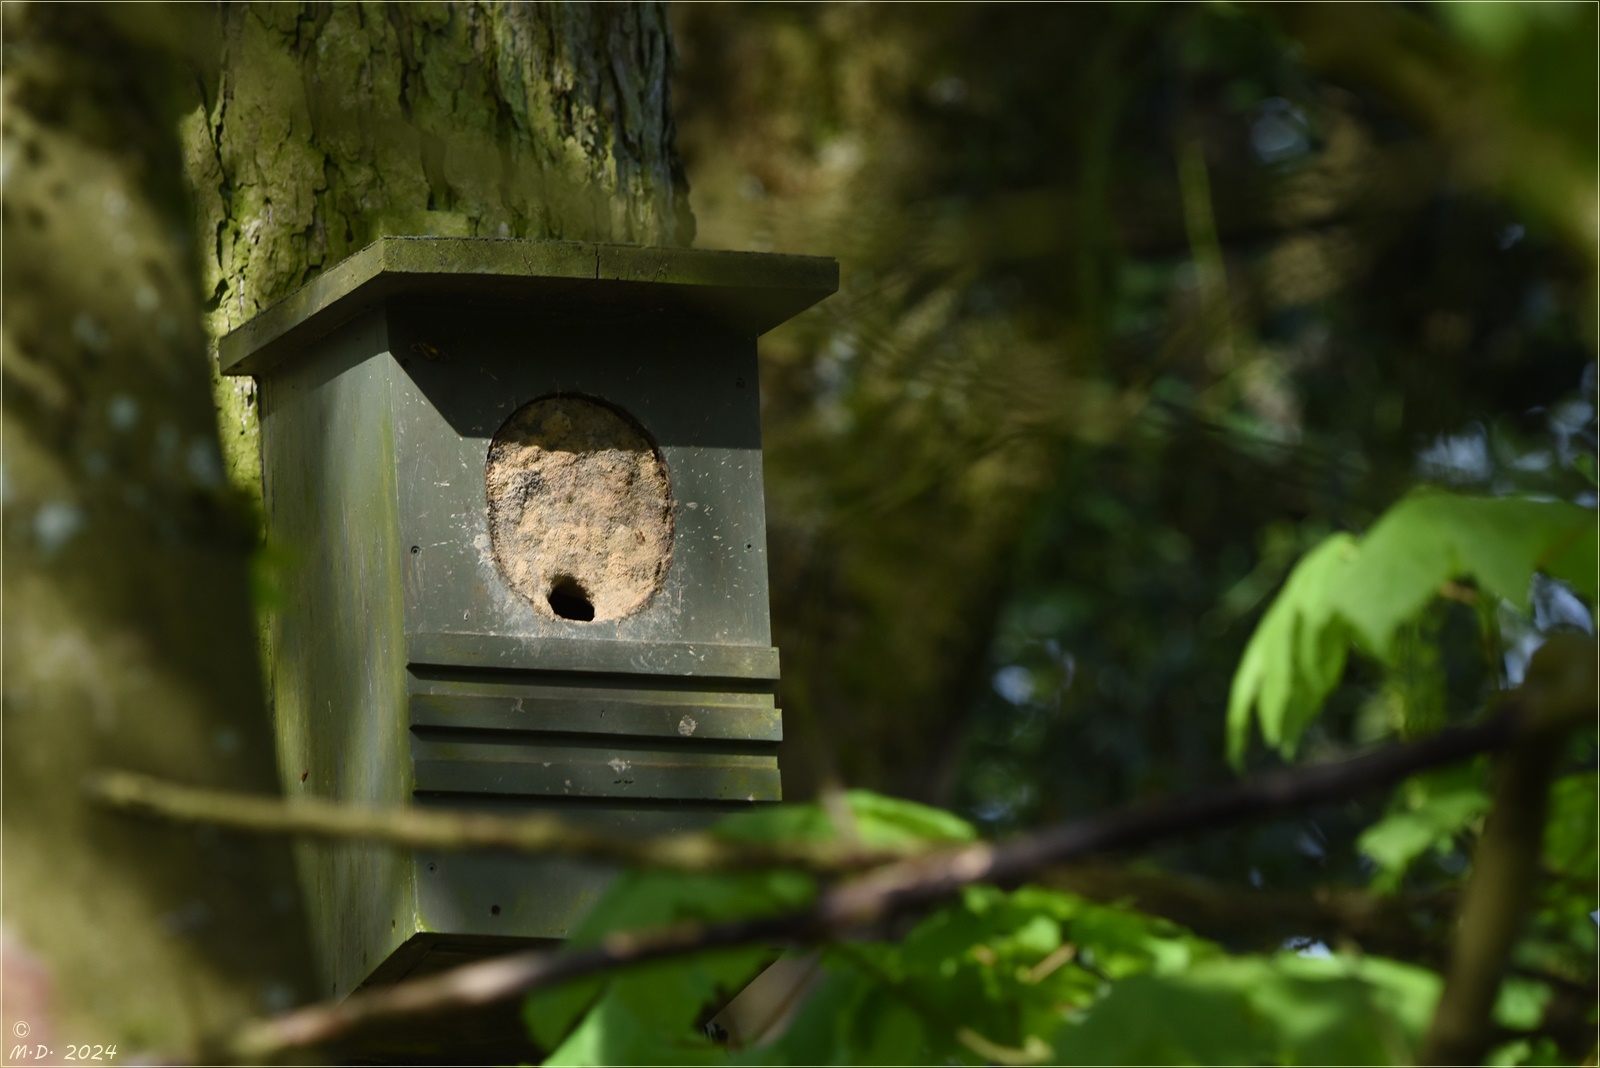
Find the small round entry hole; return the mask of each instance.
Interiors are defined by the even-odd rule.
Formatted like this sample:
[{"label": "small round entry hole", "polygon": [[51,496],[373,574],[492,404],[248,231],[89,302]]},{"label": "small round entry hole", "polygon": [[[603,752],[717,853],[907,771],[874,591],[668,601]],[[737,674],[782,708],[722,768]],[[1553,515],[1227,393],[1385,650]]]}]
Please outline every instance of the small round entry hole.
[{"label": "small round entry hole", "polygon": [[583,586],[570,576],[557,576],[548,598],[548,602],[551,609],[558,617],[570,620],[587,622],[593,620],[595,615],[594,606]]},{"label": "small round entry hole", "polygon": [[500,915],[501,911],[501,907],[497,904],[491,906],[490,911],[491,915],[496,916]]}]

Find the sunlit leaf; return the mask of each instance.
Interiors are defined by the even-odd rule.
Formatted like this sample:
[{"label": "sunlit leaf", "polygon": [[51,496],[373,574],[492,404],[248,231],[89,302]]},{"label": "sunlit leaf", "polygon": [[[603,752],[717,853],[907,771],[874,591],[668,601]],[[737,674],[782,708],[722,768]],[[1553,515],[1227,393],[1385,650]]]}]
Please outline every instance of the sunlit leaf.
[{"label": "sunlit leaf", "polygon": [[1060,1026],[1063,1009],[1089,1007],[1107,990],[1107,979],[1157,972],[1180,972],[1196,961],[1217,956],[1217,948],[1171,923],[1052,890],[1029,886],[1010,892],[987,886],[968,887],[959,900],[927,916],[897,943],[848,943],[824,949],[825,980],[801,1010],[792,1027],[770,1047],[737,1054],[735,1063],[982,1063],[976,1047],[1010,1050],[1034,1049]]},{"label": "sunlit leaf", "polygon": [[1538,1027],[1551,996],[1551,989],[1547,984],[1528,978],[1512,975],[1504,978],[1493,1011],[1495,1022],[1504,1027],[1515,1030],[1534,1030]]},{"label": "sunlit leaf", "polygon": [[[971,841],[977,837],[973,826],[950,812],[864,790],[850,790],[843,794],[854,824],[852,829],[864,846],[881,848],[939,841]],[[770,806],[736,814],[722,820],[716,827],[717,834],[746,841],[828,841],[838,838],[840,831],[831,812],[816,803]]]},{"label": "sunlit leaf", "polygon": [[1415,778],[1400,791],[1401,801],[1396,809],[1365,831],[1357,841],[1358,848],[1378,865],[1379,873],[1374,880],[1374,887],[1388,892],[1396,889],[1406,870],[1416,858],[1459,831],[1488,811],[1491,798],[1480,781],[1482,774],[1469,767]]},{"label": "sunlit leaf", "polygon": [[[620,1063],[669,1057],[649,1045],[670,1038],[672,1063],[701,1063],[717,1049],[693,1026],[710,1003],[732,997],[772,954],[760,949],[703,955],[678,964],[630,970],[608,979],[573,982],[537,993],[527,1000],[523,1015],[534,1039],[552,1052],[550,1063]],[[595,942],[609,932],[639,930],[685,921],[725,921],[795,909],[809,903],[815,891],[814,879],[801,872],[709,873],[634,871],[621,874],[573,935],[575,945]],[[971,825],[948,812],[862,790],[846,794],[854,831],[866,846],[896,846],[928,841],[967,841],[976,836]],[[772,806],[734,815],[718,824],[717,833],[740,840],[771,841],[833,840],[840,833],[831,814],[818,804]],[[856,1059],[872,1055],[863,1048]]]},{"label": "sunlit leaf", "polygon": [[1236,766],[1241,763],[1247,742],[1252,706],[1256,709],[1263,735],[1270,744],[1289,751],[1342,673],[1347,640],[1344,627],[1333,613],[1333,594],[1349,569],[1356,550],[1353,537],[1336,533],[1311,550],[1294,569],[1278,597],[1268,609],[1247,647],[1233,681],[1228,710],[1228,756]]},{"label": "sunlit leaf", "polygon": [[1595,512],[1571,504],[1508,498],[1476,498],[1431,492],[1410,497],[1389,510],[1361,541],[1359,552],[1334,593],[1331,610],[1346,619],[1377,657],[1389,658],[1395,629],[1418,613],[1449,579],[1472,578],[1480,589],[1526,610],[1533,573],[1541,569],[1572,584],[1576,592],[1593,603],[1595,596]]},{"label": "sunlit leaf", "polygon": [[1520,1038],[1492,1050],[1483,1063],[1490,1068],[1510,1068],[1514,1066],[1550,1066],[1571,1064],[1570,1059],[1562,1056],[1553,1039],[1542,1036],[1536,1039]]},{"label": "sunlit leaf", "polygon": [[569,1036],[548,1056],[546,1065],[633,1064],[708,1064],[722,1061],[723,1049],[695,1024],[706,1006],[718,1007],[739,991],[771,958],[771,953],[760,947],[716,952],[629,969],[608,979],[603,993]]},{"label": "sunlit leaf", "polygon": [[[524,1004],[524,1019],[534,1040],[547,1049],[559,1046],[560,1056],[576,1058],[571,1063],[597,1063],[594,1042],[622,1043],[631,1032],[630,1020],[646,1020],[650,1036],[679,1035],[687,1053],[699,1049],[703,1035],[695,1035],[692,1025],[708,1002],[717,996],[730,997],[774,954],[762,948],[700,955],[681,962],[628,970],[610,978],[577,981],[534,993]],[[792,871],[744,873],[698,873],[663,871],[635,871],[622,874],[573,934],[573,944],[591,944],[610,932],[642,930],[682,921],[723,921],[796,909],[810,903],[816,887],[811,877]],[[612,1021],[607,1029],[595,1030],[597,1015]],[[608,1047],[608,1057],[632,1046]],[[585,1021],[574,1030],[581,1015]]]},{"label": "sunlit leaf", "polygon": [[1064,1026],[1054,1037],[1055,1064],[1409,1064],[1426,1027],[1440,987],[1439,977],[1425,970],[1382,959],[1338,956],[1314,960],[1288,954],[1269,958],[1244,957],[1203,963],[1179,975],[1134,977],[1115,985],[1107,997]]},{"label": "sunlit leaf", "polygon": [[1285,755],[1292,755],[1303,732],[1338,682],[1351,644],[1386,663],[1394,659],[1397,630],[1420,614],[1450,580],[1471,580],[1483,596],[1501,598],[1520,609],[1528,608],[1532,575],[1539,570],[1567,582],[1592,604],[1596,595],[1596,513],[1569,503],[1511,498],[1478,498],[1431,492],[1413,495],[1387,511],[1361,540],[1335,534],[1311,551],[1297,566],[1251,637],[1235,674],[1227,715],[1229,759],[1237,766],[1242,762],[1253,709],[1265,740]]}]

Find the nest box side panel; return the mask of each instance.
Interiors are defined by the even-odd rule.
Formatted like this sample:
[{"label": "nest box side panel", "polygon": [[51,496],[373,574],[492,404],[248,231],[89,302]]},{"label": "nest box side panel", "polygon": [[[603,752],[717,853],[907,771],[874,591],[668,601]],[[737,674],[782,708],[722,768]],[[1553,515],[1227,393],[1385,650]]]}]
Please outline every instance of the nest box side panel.
[{"label": "nest box side panel", "polygon": [[[285,794],[360,803],[401,804],[410,799],[401,571],[393,425],[385,328],[380,314],[357,318],[316,343],[306,357],[282,365],[261,380],[263,466],[269,540],[283,561],[274,630],[274,711]],[[338,843],[299,846],[301,875],[329,993],[352,990],[415,927],[414,883],[409,858],[389,848]]]}]

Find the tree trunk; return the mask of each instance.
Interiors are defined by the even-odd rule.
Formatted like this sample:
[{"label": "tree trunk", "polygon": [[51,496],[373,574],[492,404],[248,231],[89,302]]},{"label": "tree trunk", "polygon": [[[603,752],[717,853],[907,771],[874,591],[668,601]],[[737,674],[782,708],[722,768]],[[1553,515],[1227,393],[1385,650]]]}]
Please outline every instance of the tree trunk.
[{"label": "tree trunk", "polygon": [[105,10],[67,5],[6,5],[5,123],[4,436],[4,851],[6,947],[6,1045],[11,1062],[64,1063],[70,1043],[111,1046],[123,1061],[141,1052],[198,1058],[206,1039],[245,1017],[291,1004],[309,994],[307,956],[289,852],[285,845],[153,825],[99,810],[86,801],[81,780],[96,768],[120,767],[218,787],[271,791],[277,785],[252,636],[246,561],[254,527],[223,479],[206,379],[205,349],[183,194],[167,55],[133,45]]},{"label": "tree trunk", "polygon": [[[234,5],[223,13],[223,70],[218,88],[184,123],[186,166],[195,192],[203,287],[209,302],[208,329],[219,336],[377,237],[393,235],[559,238],[687,246],[695,229],[676,147],[667,89],[673,47],[661,5],[477,4],[283,4]],[[231,379],[216,385],[229,471],[237,485],[260,486],[253,380]]]},{"label": "tree trunk", "polygon": [[95,767],[126,767],[189,782],[256,790],[277,788],[252,636],[246,562],[258,522],[247,501],[260,493],[252,382],[212,378],[216,416],[207,398],[205,344],[379,235],[420,234],[537,237],[686,245],[694,232],[666,96],[671,43],[660,6],[296,4],[138,8],[6,4],[4,217],[11,237],[4,331],[6,1028],[24,1023],[62,1059],[66,1043],[116,1043],[121,1060],[140,1050],[190,1057],[241,1018],[305,998],[306,955],[288,851],[281,846],[161,828],[94,810],[79,783]]}]

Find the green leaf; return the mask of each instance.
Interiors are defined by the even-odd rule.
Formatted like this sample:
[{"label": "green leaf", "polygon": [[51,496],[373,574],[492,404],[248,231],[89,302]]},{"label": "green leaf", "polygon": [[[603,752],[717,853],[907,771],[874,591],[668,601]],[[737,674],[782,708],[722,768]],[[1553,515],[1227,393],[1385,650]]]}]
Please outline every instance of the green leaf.
[{"label": "green leaf", "polygon": [[858,823],[858,830],[866,844],[877,845],[942,841],[972,841],[977,839],[977,831],[970,823],[944,810],[863,790],[846,791],[846,798]]},{"label": "green leaf", "polygon": [[635,967],[610,978],[592,1010],[544,1062],[548,1065],[630,1064],[711,1064],[723,1060],[723,1049],[695,1025],[706,1006],[716,1007],[736,994],[773,956],[768,950],[753,948],[702,954],[691,958]]},{"label": "green leaf", "polygon": [[1358,848],[1379,866],[1379,874],[1374,880],[1374,887],[1387,893],[1397,889],[1405,872],[1414,860],[1486,813],[1490,805],[1490,796],[1481,784],[1481,771],[1470,766],[1413,778],[1399,792],[1401,800],[1394,810],[1364,832],[1357,841]]},{"label": "green leaf", "polygon": [[1512,975],[1505,977],[1502,981],[1493,1012],[1494,1021],[1499,1025],[1512,1030],[1536,1030],[1539,1026],[1552,993],[1548,984],[1531,979]]},{"label": "green leaf", "polygon": [[1573,457],[1573,467],[1593,485],[1597,483],[1596,462],[1594,456],[1586,452],[1578,452]]},{"label": "green leaf", "polygon": [[1552,785],[1545,843],[1545,857],[1553,870],[1571,879],[1594,880],[1597,866],[1597,773],[1590,771],[1562,777]]},{"label": "green leaf", "polygon": [[1484,590],[1526,610],[1532,574],[1541,568],[1572,583],[1576,591],[1593,602],[1595,595],[1595,513],[1577,505],[1512,498],[1474,498],[1441,493],[1423,493],[1407,498],[1389,510],[1362,540],[1358,559],[1334,594],[1333,610],[1347,620],[1378,658],[1388,660],[1395,630],[1418,613],[1450,578],[1471,577]]},{"label": "green leaf", "polygon": [[1543,880],[1532,934],[1553,944],[1562,957],[1573,957],[1583,961],[1582,974],[1593,975],[1594,949],[1597,931],[1592,915],[1597,910],[1597,854],[1596,773],[1591,771],[1565,776],[1552,785],[1544,844],[1545,864],[1552,877]]},{"label": "green leaf", "polygon": [[[674,1063],[702,1063],[717,1050],[694,1027],[708,1005],[734,995],[772,954],[758,949],[700,956],[673,967],[629,970],[605,980],[579,981],[536,993],[524,1003],[524,1019],[535,1041],[552,1052],[550,1063],[622,1063],[663,1058]],[[633,871],[620,875],[572,936],[574,945],[593,944],[610,932],[646,929],[683,921],[725,921],[803,908],[815,897],[815,880],[802,872],[704,873]],[[864,791],[851,791],[845,797],[863,845],[882,847],[937,841],[970,841],[977,835],[971,825],[945,811]],[[776,805],[732,816],[718,824],[716,833],[742,841],[827,841],[839,835],[832,818],[820,805]],[[857,1061],[871,1055],[865,1047],[854,1054]]]},{"label": "green leaf", "polygon": [[824,950],[825,979],[790,1028],[767,1052],[747,1050],[737,1056],[736,1063],[971,1063],[982,1059],[960,1035],[964,1029],[994,1048],[1034,1049],[1060,1026],[1062,1008],[1091,1006],[1106,987],[1106,978],[1185,969],[1195,961],[1214,957],[1219,950],[1169,922],[1034,886],[1009,892],[986,886],[969,887],[958,902],[937,910],[915,926],[899,944],[849,943]]},{"label": "green leaf", "polygon": [[945,1058],[934,1056],[931,1049],[928,1021],[892,987],[880,984],[869,989],[848,1025],[853,1063],[893,1065],[932,1063]]},{"label": "green leaf", "polygon": [[1120,983],[1080,1021],[1059,1031],[1053,1042],[1053,1063],[1068,1065],[1150,1064],[1271,1064],[1276,1058],[1269,1030],[1235,989],[1218,989],[1193,980],[1140,976]]},{"label": "green leaf", "polygon": [[1451,0],[1438,6],[1444,23],[1474,48],[1484,53],[1501,58],[1515,54],[1529,36],[1545,26],[1569,26],[1572,12],[1565,9],[1568,5],[1518,3],[1511,0]]},{"label": "green leaf", "polygon": [[[949,812],[912,802],[863,790],[850,790],[843,794],[855,825],[853,829],[865,847],[884,848],[940,841],[973,841],[977,836],[974,826]],[[719,822],[715,833],[743,841],[831,841],[839,837],[833,816],[822,805],[812,804],[771,806],[732,815]]]},{"label": "green leaf", "polygon": [[1451,579],[1471,579],[1487,597],[1498,597],[1526,610],[1532,576],[1537,569],[1568,583],[1592,604],[1596,596],[1596,513],[1569,503],[1510,498],[1475,498],[1426,491],[1407,498],[1386,512],[1360,542],[1345,534],[1333,535],[1308,553],[1295,568],[1248,643],[1234,677],[1227,715],[1227,756],[1236,767],[1242,764],[1253,710],[1265,740],[1286,756],[1292,755],[1304,731],[1341,677],[1348,648],[1353,644],[1389,665],[1396,659],[1396,632],[1421,613]]},{"label": "green leaf", "polygon": [[[676,1035],[685,1042],[693,1038],[693,1024],[708,1001],[717,996],[731,997],[773,955],[764,949],[697,956],[683,963],[677,978],[651,980],[655,994],[640,993],[638,976],[664,974],[643,968],[631,969],[610,980],[581,980],[534,993],[525,1001],[523,1017],[533,1039],[546,1050],[557,1046],[583,1061],[603,1036],[589,1026],[598,1013],[609,1018],[617,1030],[609,1041],[620,1042],[630,1033],[628,1020],[642,1020],[663,1035]],[[573,934],[573,945],[593,944],[612,931],[642,930],[683,921],[725,921],[804,908],[815,896],[815,882],[806,874],[790,871],[706,874],[668,871],[629,871],[619,877]],[[572,1030],[586,1010],[585,1023]]]},{"label": "green leaf", "polygon": [[1312,960],[1288,954],[1273,957],[1246,957],[1205,962],[1180,975],[1133,977],[1115,985],[1104,999],[1070,1021],[1054,1035],[1055,1064],[1409,1064],[1426,1028],[1441,985],[1438,976],[1419,968],[1376,958],[1338,956]]},{"label": "green leaf", "polygon": [[522,1020],[535,1044],[545,1050],[555,1050],[572,1031],[576,1023],[598,1002],[606,984],[603,976],[566,982],[534,993],[525,998],[522,1008]]},{"label": "green leaf", "polygon": [[826,976],[802,1006],[793,1022],[781,1036],[769,1046],[749,1048],[728,1058],[731,1064],[814,1065],[847,1065],[857,1063],[848,1035],[856,1029],[849,1026],[870,991],[875,980],[847,966],[841,966],[830,960],[826,965]]},{"label": "green leaf", "polygon": [[1576,593],[1588,600],[1592,607],[1597,601],[1597,570],[1600,566],[1596,549],[1596,530],[1592,514],[1587,528],[1570,530],[1547,550],[1541,561],[1540,569],[1552,576],[1568,583]]},{"label": "green leaf", "polygon": [[1331,536],[1309,552],[1292,571],[1280,595],[1269,608],[1247,646],[1233,682],[1228,709],[1228,757],[1236,767],[1241,766],[1248,738],[1251,708],[1256,708],[1264,739],[1287,753],[1292,751],[1302,731],[1343,673],[1347,634],[1333,614],[1333,594],[1349,569],[1357,548],[1354,539],[1343,533]]},{"label": "green leaf", "polygon": [[1490,1068],[1511,1068],[1515,1066],[1554,1066],[1571,1064],[1570,1060],[1562,1056],[1554,1041],[1546,1036],[1533,1040],[1525,1038],[1518,1039],[1492,1050],[1483,1063]]}]

